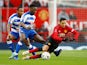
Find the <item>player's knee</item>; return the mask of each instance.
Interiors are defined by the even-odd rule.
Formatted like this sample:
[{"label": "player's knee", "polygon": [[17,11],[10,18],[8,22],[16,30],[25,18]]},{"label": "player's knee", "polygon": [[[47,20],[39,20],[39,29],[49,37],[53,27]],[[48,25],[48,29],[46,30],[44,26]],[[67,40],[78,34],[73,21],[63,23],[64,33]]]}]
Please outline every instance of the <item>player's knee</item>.
[{"label": "player's knee", "polygon": [[7,37],[6,41],[10,41],[12,39],[9,37]]},{"label": "player's knee", "polygon": [[26,38],[23,38],[19,41],[23,42],[26,46],[29,46],[28,40]]},{"label": "player's knee", "polygon": [[48,45],[44,45],[42,49],[44,51],[48,51],[49,47]]},{"label": "player's knee", "polygon": [[23,42],[24,42],[25,38],[21,37],[20,36],[20,41]]},{"label": "player's knee", "polygon": [[42,51],[47,52],[48,50],[49,49],[43,48]]},{"label": "player's knee", "polygon": [[26,39],[27,38],[20,37],[20,41],[24,42]]},{"label": "player's knee", "polygon": [[7,37],[7,41],[9,41],[13,39],[13,37],[10,33]]},{"label": "player's knee", "polygon": [[9,38],[7,38],[6,41],[9,41]]}]

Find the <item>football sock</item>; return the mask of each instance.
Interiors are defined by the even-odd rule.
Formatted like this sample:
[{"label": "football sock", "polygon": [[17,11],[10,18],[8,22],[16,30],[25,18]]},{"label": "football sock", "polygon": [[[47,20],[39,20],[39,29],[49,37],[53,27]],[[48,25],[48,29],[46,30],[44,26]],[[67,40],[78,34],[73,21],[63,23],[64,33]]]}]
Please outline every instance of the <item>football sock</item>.
[{"label": "football sock", "polygon": [[18,53],[19,52],[22,45],[22,41],[21,43],[20,40],[16,46],[16,51],[14,52]]},{"label": "football sock", "polygon": [[20,50],[20,46],[21,47],[18,43],[16,46],[16,52],[17,54]]},{"label": "football sock", "polygon": [[14,46],[12,42],[13,41],[7,41],[7,44],[12,53],[14,52]]},{"label": "football sock", "polygon": [[[30,44],[29,49],[30,50],[34,49],[35,47]],[[34,55],[37,53],[33,52],[31,53]]]},{"label": "football sock", "polygon": [[36,49],[29,50],[29,53],[40,51],[43,49],[40,48],[34,48]]},{"label": "football sock", "polygon": [[36,59],[41,57],[41,54],[38,54],[36,55],[31,56],[28,58],[32,59]]}]

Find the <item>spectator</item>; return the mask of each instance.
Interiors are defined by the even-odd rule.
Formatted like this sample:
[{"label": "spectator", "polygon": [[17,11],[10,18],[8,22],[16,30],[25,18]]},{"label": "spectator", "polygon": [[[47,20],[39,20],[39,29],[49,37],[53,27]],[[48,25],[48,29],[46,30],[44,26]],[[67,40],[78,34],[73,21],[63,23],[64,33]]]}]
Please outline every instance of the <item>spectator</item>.
[{"label": "spectator", "polygon": [[41,6],[46,7],[48,7],[48,0],[39,0],[41,4]]},{"label": "spectator", "polygon": [[3,7],[4,5],[4,1],[2,0],[0,0],[0,7]]},{"label": "spectator", "polygon": [[74,11],[70,11],[70,12],[69,16],[70,20],[76,20],[77,19],[74,13],[72,12]]},{"label": "spectator", "polygon": [[41,7],[41,2],[40,4],[39,0],[35,0],[31,3],[36,4],[37,7]]},{"label": "spectator", "polygon": [[58,16],[58,20],[62,19],[60,18],[64,18],[68,20],[69,20],[69,17],[65,10],[64,9],[60,12],[59,12]]},{"label": "spectator", "polygon": [[42,26],[40,30],[38,31],[41,32],[47,32],[48,30],[49,25],[47,21],[45,21]]},{"label": "spectator", "polygon": [[18,7],[22,5],[22,0],[10,0],[10,2],[9,6],[12,7]]},{"label": "spectator", "polygon": [[8,0],[4,0],[4,7],[8,7],[9,5],[9,1]]},{"label": "spectator", "polygon": [[0,22],[0,32],[2,32],[2,22]]},{"label": "spectator", "polygon": [[30,6],[34,0],[24,0],[24,6]]},{"label": "spectator", "polygon": [[47,21],[45,22],[44,22],[42,26],[38,31],[39,34],[46,40],[48,37],[48,27],[49,25]]},{"label": "spectator", "polygon": [[2,20],[2,16],[1,15],[2,13],[0,13],[0,22]]}]

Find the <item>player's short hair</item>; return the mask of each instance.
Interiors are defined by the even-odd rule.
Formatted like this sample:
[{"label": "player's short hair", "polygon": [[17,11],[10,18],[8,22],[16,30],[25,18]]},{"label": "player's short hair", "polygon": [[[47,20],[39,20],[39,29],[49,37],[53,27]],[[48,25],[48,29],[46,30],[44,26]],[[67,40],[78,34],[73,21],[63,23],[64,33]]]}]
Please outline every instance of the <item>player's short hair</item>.
[{"label": "player's short hair", "polygon": [[66,20],[66,18],[60,18],[60,22],[64,20]]},{"label": "player's short hair", "polygon": [[24,8],[21,6],[20,6],[16,9],[19,10],[20,8]]},{"label": "player's short hair", "polygon": [[38,7],[37,4],[32,3],[29,7]]}]

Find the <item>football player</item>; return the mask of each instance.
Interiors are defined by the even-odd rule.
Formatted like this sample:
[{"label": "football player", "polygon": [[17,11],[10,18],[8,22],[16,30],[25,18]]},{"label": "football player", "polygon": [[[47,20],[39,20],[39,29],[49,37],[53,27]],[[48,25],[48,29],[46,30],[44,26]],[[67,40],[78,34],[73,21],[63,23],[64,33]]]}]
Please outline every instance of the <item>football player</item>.
[{"label": "football player", "polygon": [[[18,40],[19,38],[19,29],[20,19],[22,15],[24,12],[23,8],[20,6],[19,8],[18,6],[17,13],[12,14],[9,18],[7,26],[8,35],[7,36],[7,44],[12,53],[12,55],[15,51],[14,46],[12,40]],[[9,58],[11,58],[10,56]]]},{"label": "football player", "polygon": [[[26,55],[26,54],[39,51],[41,51],[45,52],[43,51],[51,53],[54,52],[54,53],[57,57],[60,53],[61,51],[61,49],[57,51],[54,51],[59,45],[62,41],[66,41],[67,39],[67,34],[71,32],[71,34],[72,32],[74,36],[73,39],[71,38],[70,40],[74,40],[78,41],[78,39],[79,33],[74,29],[66,25],[67,21],[65,18],[62,18],[61,17],[60,22],[57,26],[56,25],[52,34],[49,38],[45,45],[40,49],[38,48],[31,50],[26,51],[22,53],[22,55]],[[28,56],[23,57],[23,59],[32,59],[41,58],[41,54],[36,54],[38,55]]]}]

